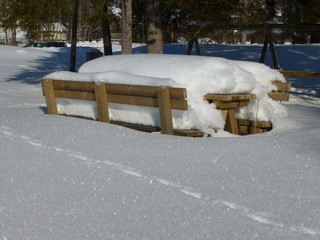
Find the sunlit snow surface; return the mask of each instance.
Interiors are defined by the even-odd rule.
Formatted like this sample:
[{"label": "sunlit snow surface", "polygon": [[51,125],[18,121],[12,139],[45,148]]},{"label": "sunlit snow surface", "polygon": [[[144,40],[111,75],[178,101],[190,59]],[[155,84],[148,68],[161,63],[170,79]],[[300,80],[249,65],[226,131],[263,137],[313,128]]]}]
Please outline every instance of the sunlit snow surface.
[{"label": "sunlit snow surface", "polygon": [[[288,117],[279,122],[276,129],[266,134],[236,138],[220,133],[226,137],[200,138],[189,138],[143,133],[117,126],[88,120],[59,116],[47,115],[39,79],[52,72],[68,70],[68,49],[31,49],[0,46],[0,229],[0,239],[267,239],[320,239],[320,197],[319,138],[320,134],[319,79],[301,80],[290,79],[295,89],[287,107]],[[320,54],[319,45],[306,46],[278,46],[284,66],[290,61],[302,68],[292,70],[317,69]],[[202,48],[206,55],[226,55],[233,49],[233,57],[242,60],[256,60],[249,57],[259,55],[259,46],[231,46],[221,45],[218,52],[218,46]],[[184,53],[185,46],[166,46],[167,53]],[[82,47],[78,52],[78,67],[83,63],[85,52],[90,49]],[[296,58],[285,54],[289,50],[298,52]],[[139,46],[134,51],[143,52],[144,48]]]}]

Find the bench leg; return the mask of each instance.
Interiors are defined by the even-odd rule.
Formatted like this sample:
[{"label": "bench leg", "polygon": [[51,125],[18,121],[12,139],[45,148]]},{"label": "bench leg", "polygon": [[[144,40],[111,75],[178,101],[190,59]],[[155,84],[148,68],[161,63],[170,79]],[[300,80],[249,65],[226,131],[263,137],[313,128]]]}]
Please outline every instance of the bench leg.
[{"label": "bench leg", "polygon": [[158,100],[159,110],[161,125],[161,132],[162,134],[166,134],[173,135],[174,133],[173,129],[172,116],[171,110],[170,95],[169,88],[167,87],[160,87],[158,91]]},{"label": "bench leg", "polygon": [[235,115],[235,110],[233,109],[230,109],[226,110],[222,110],[222,115],[224,120],[226,121],[225,130],[231,133],[232,134],[239,135],[239,133],[237,121]]},{"label": "bench leg", "polygon": [[104,83],[100,83],[102,84],[95,85],[95,95],[97,107],[98,115],[98,120],[102,122],[106,122],[108,123],[110,122],[109,117],[108,107],[106,90],[106,86]]},{"label": "bench leg", "polygon": [[53,82],[51,79],[45,79],[41,81],[41,82],[43,89],[46,101],[47,108],[48,114],[58,114],[57,106],[54,89]]}]

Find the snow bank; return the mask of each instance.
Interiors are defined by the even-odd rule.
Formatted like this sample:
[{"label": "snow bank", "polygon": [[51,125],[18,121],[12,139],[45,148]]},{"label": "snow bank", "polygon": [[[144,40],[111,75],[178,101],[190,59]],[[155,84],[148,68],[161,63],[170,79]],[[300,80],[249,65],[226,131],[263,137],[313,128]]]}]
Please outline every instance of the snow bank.
[{"label": "snow bank", "polygon": [[[173,123],[175,128],[186,129],[194,128],[199,129],[207,133],[214,134],[212,129],[223,128],[224,124],[220,111],[216,109],[214,104],[208,104],[202,97],[208,93],[252,93],[257,95],[257,100],[252,101],[249,106],[241,109],[237,114],[239,118],[248,119],[256,119],[260,121],[270,121],[274,122],[286,116],[286,110],[281,104],[270,99],[266,94],[275,88],[270,81],[277,80],[285,81],[283,76],[278,72],[262,64],[250,62],[228,60],[223,58],[207,57],[172,55],[164,55],[138,54],[136,55],[120,55],[103,57],[86,63],[79,69],[79,74],[73,73],[59,72],[48,75],[46,78],[65,80],[103,82],[128,84],[183,87],[187,89],[189,107],[189,111],[174,111],[173,116]],[[159,118],[156,109],[153,109],[112,104],[110,107],[110,117],[114,120],[123,120],[141,124],[148,124],[159,126]],[[68,114],[75,114],[75,112],[70,113],[70,104],[74,105],[76,101],[64,100],[59,102],[58,108],[61,113]],[[97,117],[88,112],[88,114],[82,113],[87,117]],[[96,108],[93,104],[91,108]]]}]

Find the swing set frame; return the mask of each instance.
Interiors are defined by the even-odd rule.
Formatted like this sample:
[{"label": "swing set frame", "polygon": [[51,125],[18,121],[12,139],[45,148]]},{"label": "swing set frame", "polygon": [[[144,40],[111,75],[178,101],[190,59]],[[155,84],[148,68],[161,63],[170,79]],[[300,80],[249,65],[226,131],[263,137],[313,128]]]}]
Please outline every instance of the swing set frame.
[{"label": "swing set frame", "polygon": [[[320,23],[306,24],[301,24],[296,26],[292,26],[287,24],[279,23],[266,23],[262,24],[258,23],[259,24],[250,24],[242,27],[238,24],[231,24],[219,27],[214,29],[219,30],[230,30],[234,29],[251,30],[265,30],[264,42],[261,53],[259,62],[264,64],[268,47],[270,47],[271,56],[272,58],[273,68],[279,70],[284,76],[291,77],[320,78],[320,72],[308,72],[288,71],[282,70],[280,67],[272,34],[272,29],[294,30],[298,31],[299,30],[307,30],[311,31],[316,30],[320,31]],[[192,37],[188,44],[188,50],[187,54],[190,55],[194,44],[196,48],[196,54],[201,55],[198,39],[199,33],[203,26],[201,26]]]}]

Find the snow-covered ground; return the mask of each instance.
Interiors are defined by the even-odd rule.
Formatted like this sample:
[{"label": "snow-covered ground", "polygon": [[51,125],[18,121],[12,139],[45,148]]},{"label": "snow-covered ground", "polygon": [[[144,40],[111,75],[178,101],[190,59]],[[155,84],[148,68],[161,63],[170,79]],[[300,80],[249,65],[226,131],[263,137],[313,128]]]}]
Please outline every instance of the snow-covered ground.
[{"label": "snow-covered ground", "polygon": [[[320,114],[320,79],[287,79],[293,83],[293,94],[287,106],[289,116],[280,122],[275,131],[264,134],[241,137],[187,138],[139,132],[114,125],[70,117],[47,115],[39,81],[44,76],[52,72],[68,69],[69,49],[36,49],[0,46],[0,239],[267,239],[320,239],[320,162],[319,158]],[[277,46],[281,65],[286,70],[298,70],[319,71],[320,45],[315,45]],[[237,60],[258,60],[261,46],[223,45],[203,46],[202,51],[205,55],[225,57]],[[187,46],[179,45],[165,45],[165,53],[185,54]],[[78,48],[78,69],[84,61],[89,46]],[[139,45],[133,50],[137,53],[145,53],[145,46]]]}]

